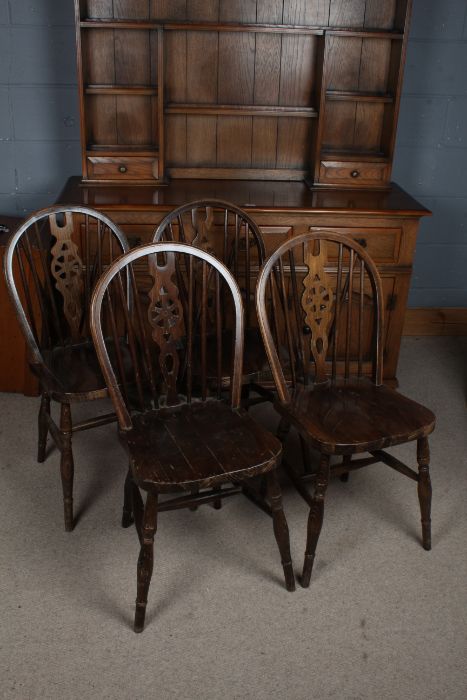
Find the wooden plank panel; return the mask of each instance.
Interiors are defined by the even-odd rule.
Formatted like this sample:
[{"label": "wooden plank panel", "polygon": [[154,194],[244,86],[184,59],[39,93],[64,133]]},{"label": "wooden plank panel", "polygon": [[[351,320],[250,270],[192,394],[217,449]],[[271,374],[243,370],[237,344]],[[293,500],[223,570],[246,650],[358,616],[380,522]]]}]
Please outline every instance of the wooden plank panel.
[{"label": "wooden plank panel", "polygon": [[150,18],[156,20],[185,19],[187,8],[187,0],[150,0]]},{"label": "wooden plank panel", "polygon": [[149,69],[150,73],[149,77],[151,86],[158,86],[158,63],[159,59],[158,42],[158,34],[157,30],[149,31],[149,42],[150,46],[149,55]]},{"label": "wooden plank panel", "polygon": [[87,142],[93,144],[117,144],[117,138],[116,96],[109,96],[100,95],[98,96],[89,96],[87,99],[87,112],[88,116],[87,123]]},{"label": "wooden plank panel", "polygon": [[312,36],[300,36],[288,35],[282,37],[281,74],[279,104],[291,106],[312,106],[313,82],[316,54],[316,38]]},{"label": "wooden plank panel", "polygon": [[149,19],[149,5],[148,0],[113,0],[114,16],[117,19]]},{"label": "wooden plank panel", "polygon": [[381,2],[381,0],[366,0],[366,9],[364,25],[366,28],[389,29],[394,28],[394,23],[396,8],[396,4],[397,0],[385,0],[385,2]]},{"label": "wooden plank panel", "polygon": [[123,85],[151,85],[150,68],[151,64],[150,57],[150,50],[149,31],[121,30],[115,30],[115,73],[116,83]]},{"label": "wooden plank panel", "polygon": [[133,96],[117,96],[117,143],[124,145],[139,145],[152,144],[154,141],[153,122],[150,97],[141,96],[137,97]]},{"label": "wooden plank panel", "polygon": [[165,97],[167,102],[176,102],[183,103],[187,102],[187,86],[186,82],[187,74],[187,32],[170,31],[165,33],[164,37],[165,49]]},{"label": "wooden plank panel", "polygon": [[218,21],[219,17],[219,0],[188,0],[187,5],[186,16],[188,20],[197,21]]},{"label": "wooden plank panel", "polygon": [[328,102],[326,105],[323,140],[324,147],[338,149],[353,148],[356,112],[356,103],[340,101]]},{"label": "wooden plank panel", "polygon": [[329,17],[329,12],[330,0],[284,0],[283,23],[288,24],[327,26]]},{"label": "wooden plank panel", "polygon": [[256,22],[256,0],[220,0],[220,5],[219,20],[222,22]]},{"label": "wooden plank panel", "polygon": [[87,12],[87,17],[91,19],[113,18],[113,4],[112,0],[87,0],[86,6]]},{"label": "wooden plank panel", "polygon": [[219,90],[218,100],[220,104],[252,104],[254,97],[255,54],[256,38],[253,33],[240,34],[227,32],[219,34],[219,74],[218,78]]},{"label": "wooden plank panel", "polygon": [[329,25],[337,27],[363,27],[365,15],[365,0],[331,0],[329,19]]},{"label": "wooden plank panel", "polygon": [[219,34],[215,32],[187,32],[187,44],[186,85],[187,102],[192,103],[202,103],[209,104],[216,103],[218,98],[218,48]]},{"label": "wooden plank panel", "polygon": [[296,118],[280,118],[278,125],[277,168],[310,169],[312,124],[311,120]]},{"label": "wooden plank panel", "polygon": [[257,22],[262,23],[282,23],[283,19],[283,0],[257,0]]},{"label": "wooden plank panel", "polygon": [[258,34],[256,38],[256,55],[254,93],[254,104],[261,105],[279,105],[280,76],[281,70],[281,49],[282,39],[280,35],[268,34]]},{"label": "wooden plank panel", "polygon": [[359,82],[359,90],[373,92],[386,92],[388,89],[388,77],[392,43],[390,40],[378,39],[364,39],[362,42],[362,49],[360,75]]},{"label": "wooden plank panel", "polygon": [[179,166],[185,166],[187,159],[187,117],[184,115],[170,115],[166,117],[166,157],[168,167]]},{"label": "wooden plank panel", "polygon": [[279,119],[275,118],[254,117],[253,120],[252,159],[252,167],[257,168],[275,168],[276,164],[278,124]]},{"label": "wooden plank panel", "polygon": [[115,84],[114,37],[114,30],[88,30],[83,37],[83,52],[84,78],[85,82],[95,84]]},{"label": "wooden plank panel", "polygon": [[356,120],[354,140],[354,146],[360,149],[377,152],[381,150],[381,141],[384,111],[384,104],[376,103],[363,102],[356,105]]},{"label": "wooden plank panel", "polygon": [[217,163],[218,167],[250,167],[252,158],[252,117],[223,117],[219,119],[217,129]]},{"label": "wooden plank panel", "polygon": [[186,143],[187,157],[186,163],[188,167],[192,166],[197,167],[208,167],[216,165],[217,151],[217,117],[195,116],[186,116],[187,124],[187,139]]},{"label": "wooden plank panel", "polygon": [[345,37],[333,36],[329,38],[327,65],[327,83],[326,88],[332,90],[357,90],[359,85],[359,79],[362,44],[362,40],[354,37]]}]

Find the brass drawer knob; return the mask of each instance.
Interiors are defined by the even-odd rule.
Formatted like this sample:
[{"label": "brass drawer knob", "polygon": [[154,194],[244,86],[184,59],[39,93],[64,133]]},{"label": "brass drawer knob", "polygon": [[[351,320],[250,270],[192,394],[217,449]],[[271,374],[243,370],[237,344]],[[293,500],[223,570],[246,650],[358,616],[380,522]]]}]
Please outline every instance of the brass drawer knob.
[{"label": "brass drawer knob", "polygon": [[127,172],[127,167],[124,165],[120,165],[119,168],[118,167],[120,173],[122,173],[122,174]]},{"label": "brass drawer knob", "polygon": [[359,177],[360,174],[358,170],[355,170],[351,172],[351,176],[352,178],[356,178]]}]

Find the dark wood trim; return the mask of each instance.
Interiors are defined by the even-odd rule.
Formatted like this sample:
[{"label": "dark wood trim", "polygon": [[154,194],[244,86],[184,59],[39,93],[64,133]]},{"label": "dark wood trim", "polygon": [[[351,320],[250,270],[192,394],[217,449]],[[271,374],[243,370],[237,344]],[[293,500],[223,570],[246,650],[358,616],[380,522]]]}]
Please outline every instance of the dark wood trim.
[{"label": "dark wood trim", "polygon": [[403,335],[408,336],[467,336],[467,308],[414,308],[406,310],[405,321],[403,329]]}]

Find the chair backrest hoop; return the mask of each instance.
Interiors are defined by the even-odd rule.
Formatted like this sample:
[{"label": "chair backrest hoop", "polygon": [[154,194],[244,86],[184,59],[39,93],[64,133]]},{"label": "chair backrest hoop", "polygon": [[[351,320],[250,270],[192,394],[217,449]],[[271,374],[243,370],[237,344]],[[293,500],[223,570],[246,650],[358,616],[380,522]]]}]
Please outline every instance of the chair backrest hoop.
[{"label": "chair backrest hoop", "polygon": [[91,302],[91,331],[97,354],[107,386],[115,407],[119,425],[122,430],[127,431],[132,428],[132,422],[130,414],[126,406],[114,371],[107,350],[100,320],[103,301],[107,289],[115,276],[130,264],[145,256],[162,253],[171,253],[182,254],[195,257],[206,262],[217,270],[227,284],[231,292],[235,311],[235,320],[233,366],[233,373],[231,385],[231,402],[232,408],[240,408],[241,386],[243,366],[242,360],[243,356],[244,330],[243,304],[239,287],[234,278],[225,265],[210,254],[189,245],[173,242],[153,243],[136,248],[117,259],[103,274],[99,280],[94,290]]},{"label": "chair backrest hoop", "polygon": [[208,199],[196,200],[182,205],[171,211],[164,217],[155,230],[152,238],[153,242],[160,242],[165,231],[169,225],[179,216],[195,209],[209,207],[220,210],[226,210],[236,214],[244,220],[248,225],[253,233],[260,252],[260,257],[259,264],[262,265],[265,259],[265,250],[263,238],[260,230],[258,226],[248,213],[236,205],[228,201],[213,198],[215,199]]},{"label": "chair backrest hoop", "polygon": [[259,325],[280,401],[287,404],[290,400],[290,395],[270,326],[266,311],[266,294],[268,281],[274,267],[284,254],[299,246],[308,244],[314,241],[332,241],[354,251],[363,262],[368,272],[373,291],[376,316],[375,323],[375,335],[373,381],[378,385],[382,384],[383,368],[383,324],[384,316],[382,283],[376,265],[366,251],[353,239],[338,232],[326,230],[316,230],[287,240],[269,257],[261,269],[258,277],[256,289],[256,308]]},{"label": "chair backrest hoop", "polygon": [[119,242],[123,251],[127,252],[130,248],[125,235],[111,219],[104,214],[89,207],[73,205],[58,205],[36,211],[21,224],[13,233],[8,241],[4,258],[4,273],[8,291],[16,312],[20,326],[28,347],[29,361],[34,365],[44,365],[42,355],[33,333],[18,292],[13,269],[15,250],[23,235],[28,232],[31,226],[45,219],[51,215],[68,214],[81,214],[90,216],[100,221],[110,229]]}]

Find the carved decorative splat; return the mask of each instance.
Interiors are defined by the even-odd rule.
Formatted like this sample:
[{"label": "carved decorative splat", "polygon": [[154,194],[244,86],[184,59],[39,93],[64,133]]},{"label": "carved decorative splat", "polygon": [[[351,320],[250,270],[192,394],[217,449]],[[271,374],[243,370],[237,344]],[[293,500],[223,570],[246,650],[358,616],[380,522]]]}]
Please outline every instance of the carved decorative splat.
[{"label": "carved decorative splat", "polygon": [[177,382],[179,366],[179,360],[177,344],[184,334],[183,309],[180,301],[178,288],[172,280],[176,273],[174,253],[165,253],[165,264],[159,261],[157,255],[151,255],[148,260],[150,274],[154,280],[154,285],[149,293],[150,303],[148,314],[149,321],[153,329],[152,337],[160,349],[159,363],[167,388],[167,406],[175,406],[180,402],[177,391]]},{"label": "carved decorative splat", "polygon": [[316,369],[316,382],[326,381],[326,372],[325,365],[329,339],[329,333],[332,323],[334,312],[334,293],[324,267],[326,259],[325,247],[318,242],[310,242],[305,245],[304,256],[304,261],[308,269],[308,275],[303,279],[304,290],[301,301],[303,309],[305,313],[306,323],[311,332],[310,339],[310,350],[314,360]]},{"label": "carved decorative splat", "polygon": [[50,215],[49,219],[51,232],[56,239],[56,243],[51,250],[52,259],[51,268],[52,275],[56,281],[56,287],[63,297],[64,303],[63,310],[71,331],[72,340],[79,340],[81,336],[80,329],[83,313],[82,299],[83,289],[83,264],[78,252],[78,246],[72,241],[73,229],[73,217],[69,211],[62,215],[66,218],[63,226],[58,226],[55,214]]},{"label": "carved decorative splat", "polygon": [[211,242],[213,233],[212,228],[214,220],[213,208],[209,206],[206,206],[205,211],[205,216],[204,218],[200,209],[196,209],[192,211],[192,225],[194,233],[192,244],[194,246],[209,253],[214,254],[214,247]]}]

